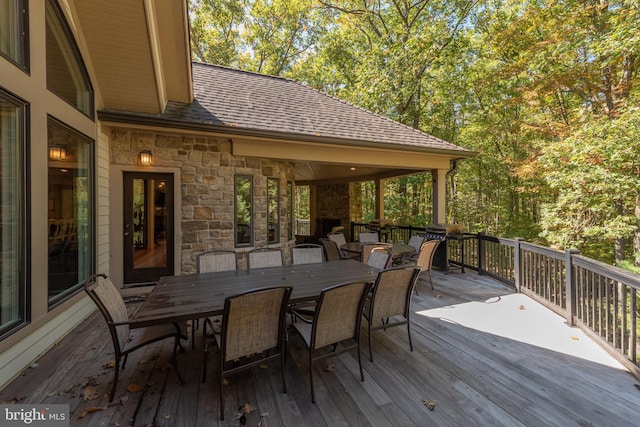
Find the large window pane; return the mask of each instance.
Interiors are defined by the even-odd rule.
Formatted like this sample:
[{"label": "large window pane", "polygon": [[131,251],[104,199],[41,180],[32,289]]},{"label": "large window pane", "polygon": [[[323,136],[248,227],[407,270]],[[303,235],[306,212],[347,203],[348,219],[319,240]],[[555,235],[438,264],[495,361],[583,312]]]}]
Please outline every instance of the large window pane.
[{"label": "large window pane", "polygon": [[25,248],[27,223],[25,225],[25,171],[24,165],[26,140],[25,139],[25,109],[24,105],[0,92],[0,231],[0,337],[26,321],[26,285],[25,271],[26,255]]},{"label": "large window pane", "polygon": [[278,243],[280,239],[280,214],[279,205],[280,207],[279,198],[279,179],[275,178],[267,178],[267,210],[268,208],[267,216],[268,222],[267,226],[268,238],[268,243]]},{"label": "large window pane", "polygon": [[51,119],[48,125],[48,144],[49,162],[48,187],[49,249],[48,275],[49,305],[54,304],[79,289],[81,284],[93,271],[93,192],[92,141],[84,136]]},{"label": "large window pane", "polygon": [[47,84],[48,89],[74,106],[80,111],[89,117],[93,118],[93,92],[88,75],[80,56],[79,52],[61,12],[54,0],[47,0],[46,5],[46,62]]},{"label": "large window pane", "polygon": [[253,180],[251,176],[235,176],[235,246],[251,246],[253,242]]},{"label": "large window pane", "polygon": [[0,53],[15,63],[26,69],[28,68],[28,56],[26,52],[28,36],[27,21],[26,4],[24,0],[0,0]]}]

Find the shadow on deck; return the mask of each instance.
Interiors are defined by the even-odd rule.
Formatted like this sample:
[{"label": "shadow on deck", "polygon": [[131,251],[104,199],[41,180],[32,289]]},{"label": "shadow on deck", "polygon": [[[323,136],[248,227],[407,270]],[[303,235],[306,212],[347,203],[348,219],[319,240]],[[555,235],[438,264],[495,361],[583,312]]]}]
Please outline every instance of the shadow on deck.
[{"label": "shadow on deck", "polygon": [[279,366],[275,363],[231,376],[226,387],[226,421],[219,424],[215,380],[215,363],[209,363],[207,383],[200,383],[201,362],[200,341],[193,352],[187,344],[186,352],[179,355],[179,362],[187,384],[181,387],[169,363],[173,343],[168,340],[131,355],[121,376],[114,403],[109,405],[106,398],[112,378],[112,345],[102,318],[96,312],[0,393],[0,402],[70,404],[71,426],[91,425],[185,426],[241,425],[235,414],[247,403],[253,410],[246,415],[246,425],[253,426],[397,426],[452,425],[566,426],[573,425],[621,426],[637,424],[640,405],[640,390],[635,379],[577,328],[569,328],[561,318],[532,300],[490,279],[471,272],[446,275],[434,271],[434,292],[429,288],[428,280],[420,284],[413,302],[412,332],[414,351],[409,351],[405,327],[373,333],[374,363],[369,362],[366,352],[367,334],[363,331],[363,365],[366,381],[360,382],[355,354],[347,353],[319,364],[315,375],[317,404],[311,403],[308,385],[306,349],[297,334],[290,334],[288,363],[286,369],[288,394],[282,393]]}]

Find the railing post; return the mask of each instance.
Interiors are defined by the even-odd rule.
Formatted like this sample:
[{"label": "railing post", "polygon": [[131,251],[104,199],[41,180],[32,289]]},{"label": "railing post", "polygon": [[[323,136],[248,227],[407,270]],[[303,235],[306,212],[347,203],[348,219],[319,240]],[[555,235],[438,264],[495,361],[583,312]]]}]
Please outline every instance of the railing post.
[{"label": "railing post", "polygon": [[516,290],[516,292],[520,293],[522,276],[522,272],[521,251],[520,246],[522,241],[526,240],[522,238],[515,238],[514,255],[514,283]]},{"label": "railing post", "polygon": [[483,275],[485,271],[485,258],[484,260],[485,252],[485,242],[483,237],[485,233],[479,232],[477,234],[477,238],[478,270],[478,274]]},{"label": "railing post", "polygon": [[573,273],[573,262],[572,264],[573,255],[581,253],[576,249],[570,248],[565,250],[565,269],[566,271],[565,276],[566,314],[567,324],[570,326],[574,326],[574,319],[576,312],[576,285]]}]

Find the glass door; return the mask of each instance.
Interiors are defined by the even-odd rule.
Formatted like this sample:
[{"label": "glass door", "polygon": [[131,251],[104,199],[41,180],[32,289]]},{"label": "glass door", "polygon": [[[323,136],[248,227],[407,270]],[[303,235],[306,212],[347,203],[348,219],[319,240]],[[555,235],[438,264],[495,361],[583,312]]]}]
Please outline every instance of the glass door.
[{"label": "glass door", "polygon": [[173,202],[174,194],[172,174],[128,172],[124,173],[124,233],[124,284],[156,282],[160,277],[174,274],[174,229]]}]

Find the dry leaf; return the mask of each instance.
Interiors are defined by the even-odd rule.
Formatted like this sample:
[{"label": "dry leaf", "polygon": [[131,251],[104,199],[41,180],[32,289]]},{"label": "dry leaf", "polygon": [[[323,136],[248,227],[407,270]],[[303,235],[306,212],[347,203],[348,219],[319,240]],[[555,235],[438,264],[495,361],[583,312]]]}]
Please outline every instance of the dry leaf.
[{"label": "dry leaf", "polygon": [[526,309],[524,305],[520,305],[519,308],[521,310],[525,310]]},{"label": "dry leaf", "polygon": [[245,403],[240,409],[240,411],[244,414],[246,414],[254,411],[257,410],[257,407],[252,405],[248,403]]},{"label": "dry leaf", "polygon": [[11,400],[0,402],[3,404],[14,404],[24,399],[24,397],[18,397],[16,396],[10,399]]},{"label": "dry leaf", "polygon": [[90,407],[85,409],[81,414],[79,417],[80,418],[84,418],[87,414],[104,410],[104,409],[105,408],[101,407],[93,406],[95,407]]},{"label": "dry leaf", "polygon": [[334,372],[334,364],[327,364],[323,369],[324,371],[329,372]]},{"label": "dry leaf", "polygon": [[138,362],[138,365],[143,365],[148,363],[148,360],[144,359],[140,359]]},{"label": "dry leaf", "polygon": [[578,341],[579,339],[579,338],[575,336],[571,336],[571,338],[570,336],[571,340]]},{"label": "dry leaf", "polygon": [[269,369],[269,366],[266,364],[261,364],[258,366],[262,369]]},{"label": "dry leaf", "polygon": [[104,367],[107,368],[111,368],[115,367],[115,360],[111,360],[105,364]]},{"label": "dry leaf", "polygon": [[425,406],[431,411],[432,411],[435,409],[436,403],[434,402],[429,401],[425,399],[422,401]]},{"label": "dry leaf", "polygon": [[108,404],[108,407],[116,406],[125,405],[128,399],[128,396],[123,396],[119,398],[121,399],[115,400],[113,401]]},{"label": "dry leaf", "polygon": [[100,397],[98,392],[96,388],[92,386],[88,386],[84,389],[83,394],[83,399],[86,400],[94,400],[99,398]]},{"label": "dry leaf", "polygon": [[127,386],[127,390],[130,392],[138,392],[144,389],[143,388],[143,387],[137,384],[131,384]]},{"label": "dry leaf", "polygon": [[223,381],[223,386],[228,386],[230,383],[228,379],[226,378],[224,378]]}]

